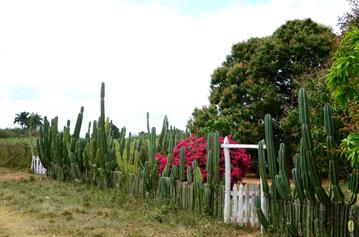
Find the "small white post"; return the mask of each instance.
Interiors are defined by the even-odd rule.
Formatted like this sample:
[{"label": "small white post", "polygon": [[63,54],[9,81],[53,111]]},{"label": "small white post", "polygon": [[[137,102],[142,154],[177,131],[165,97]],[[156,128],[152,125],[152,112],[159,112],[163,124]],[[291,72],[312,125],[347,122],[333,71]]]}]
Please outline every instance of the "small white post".
[{"label": "small white post", "polygon": [[31,165],[31,171],[34,172],[34,156],[32,156]]},{"label": "small white post", "polygon": [[[267,209],[266,200],[267,202],[264,191],[263,190],[263,182],[261,178],[260,180],[260,192],[261,204],[261,208],[266,218],[267,218]],[[264,233],[264,229],[262,225],[261,228],[261,233]]]},{"label": "small white post", "polygon": [[[227,147],[224,148],[225,164],[225,191],[224,210],[224,222],[227,223],[230,221],[230,190],[231,178],[230,176],[231,172],[230,159],[230,155],[229,148]],[[224,142],[224,144],[228,144],[229,142],[227,137],[225,137]]]}]

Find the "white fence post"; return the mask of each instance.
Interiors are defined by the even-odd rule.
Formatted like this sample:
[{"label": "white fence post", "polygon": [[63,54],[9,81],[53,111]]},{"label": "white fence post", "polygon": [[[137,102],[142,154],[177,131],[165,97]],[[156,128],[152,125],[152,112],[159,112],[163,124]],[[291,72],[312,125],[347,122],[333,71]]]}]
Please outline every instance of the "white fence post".
[{"label": "white fence post", "polygon": [[[225,165],[225,189],[224,216],[224,222],[227,223],[230,221],[230,189],[231,179],[230,175],[231,173],[230,154],[229,149],[228,147],[224,147]],[[224,142],[224,144],[229,144],[228,139],[229,138],[225,137]]]},{"label": "white fence post", "polygon": [[[255,196],[260,196],[261,200],[261,207],[265,215],[267,216],[267,201],[265,196],[263,192],[262,182],[260,180],[260,186],[254,185],[242,184],[238,185],[234,184],[232,193],[231,190],[231,171],[230,150],[231,148],[238,149],[258,149],[258,145],[252,144],[229,144],[228,138],[225,136],[224,142],[220,147],[224,149],[225,165],[225,187],[224,210],[224,222],[227,223],[231,222],[237,224],[241,226],[245,226],[249,224],[253,227],[259,225],[258,219],[255,208],[254,203]],[[264,145],[264,149],[266,148]]]},{"label": "white fence post", "polygon": [[39,158],[39,157],[33,155],[32,157],[31,166],[31,171],[36,174],[42,174],[40,175],[46,174],[46,170],[43,166]]}]

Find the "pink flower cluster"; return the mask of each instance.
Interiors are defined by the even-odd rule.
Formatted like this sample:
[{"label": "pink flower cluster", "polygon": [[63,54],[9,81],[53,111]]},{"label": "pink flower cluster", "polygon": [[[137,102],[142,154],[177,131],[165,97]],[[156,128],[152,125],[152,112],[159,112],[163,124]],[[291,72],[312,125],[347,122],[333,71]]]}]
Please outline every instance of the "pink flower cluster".
[{"label": "pink flower cluster", "polygon": [[[207,140],[205,137],[201,137],[189,136],[187,139],[179,140],[174,148],[172,154],[172,159],[171,166],[175,165],[179,167],[180,163],[180,150],[183,146],[185,150],[185,167],[192,166],[193,161],[197,159],[198,165],[201,170],[204,183],[207,179],[206,163],[207,159],[207,153],[206,148],[207,144]],[[245,149],[230,149],[231,165],[231,179],[232,183],[240,182],[250,167],[250,158],[247,153]],[[159,171],[160,175],[161,175],[166,165],[168,158],[164,155],[160,153],[156,153],[155,157],[159,162]],[[225,161],[223,149],[221,149],[220,161],[219,166],[219,171],[221,179],[223,179],[223,175],[225,170],[224,165]],[[228,136],[229,144],[238,144],[238,142],[232,140],[232,136]],[[220,143],[222,144],[225,138],[220,137]]]}]

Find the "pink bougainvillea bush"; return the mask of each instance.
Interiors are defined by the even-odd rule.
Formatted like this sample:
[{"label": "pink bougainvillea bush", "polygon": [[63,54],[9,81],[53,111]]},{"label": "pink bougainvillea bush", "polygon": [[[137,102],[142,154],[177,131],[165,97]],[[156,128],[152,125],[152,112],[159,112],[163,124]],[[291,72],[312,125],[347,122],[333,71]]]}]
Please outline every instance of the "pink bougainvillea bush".
[{"label": "pink bougainvillea bush", "polygon": [[[172,152],[172,161],[171,166],[173,165],[180,166],[180,150],[183,146],[185,150],[185,167],[192,166],[193,161],[197,159],[198,165],[201,170],[204,183],[207,179],[206,165],[207,157],[206,145],[207,147],[207,140],[205,137],[201,137],[189,136],[188,138],[178,141]],[[240,182],[250,167],[250,158],[245,149],[230,149],[231,165],[231,179],[232,183]],[[159,172],[161,176],[167,162],[167,157],[161,153],[157,153],[155,157],[159,162]],[[220,162],[219,167],[219,171],[221,179],[223,179],[223,175],[225,170],[224,165],[225,161],[223,149],[221,149]],[[232,140],[232,136],[227,136],[230,144],[238,144],[238,142]],[[225,138],[220,137],[220,143],[222,144]]]}]

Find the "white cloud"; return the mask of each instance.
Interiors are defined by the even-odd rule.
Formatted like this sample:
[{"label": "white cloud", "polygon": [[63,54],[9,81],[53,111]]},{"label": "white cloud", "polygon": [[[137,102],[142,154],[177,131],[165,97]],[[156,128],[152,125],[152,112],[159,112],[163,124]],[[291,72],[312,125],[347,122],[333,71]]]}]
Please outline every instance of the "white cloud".
[{"label": "white cloud", "polygon": [[[273,0],[253,5],[245,5],[236,0],[230,7],[215,13],[202,14],[198,16],[182,15],[175,10],[157,3],[143,5],[139,4],[132,5],[123,1],[79,1],[75,0],[55,1],[32,1],[21,0],[17,1],[0,1],[0,127],[11,127],[15,113],[23,111],[35,112],[52,117],[58,114],[63,125],[68,118],[74,122],[81,105],[85,105],[85,118],[86,122],[97,118],[99,113],[99,93],[101,80],[106,82],[106,97],[107,113],[117,126],[126,125],[130,131],[138,132],[146,129],[146,110],[152,114],[152,124],[159,127],[165,114],[176,127],[183,128],[193,109],[208,103],[210,76],[214,69],[221,64],[233,44],[253,36],[269,35],[286,20],[310,17],[321,23],[335,28],[337,17],[347,10],[347,2],[338,0]],[[11,94],[16,86],[35,88],[37,97],[24,100],[16,100]]]}]

